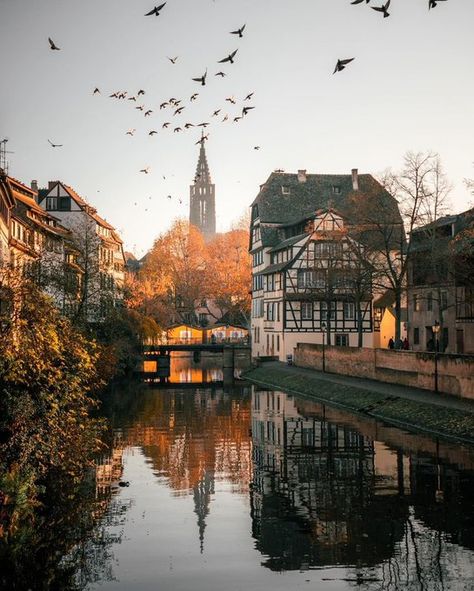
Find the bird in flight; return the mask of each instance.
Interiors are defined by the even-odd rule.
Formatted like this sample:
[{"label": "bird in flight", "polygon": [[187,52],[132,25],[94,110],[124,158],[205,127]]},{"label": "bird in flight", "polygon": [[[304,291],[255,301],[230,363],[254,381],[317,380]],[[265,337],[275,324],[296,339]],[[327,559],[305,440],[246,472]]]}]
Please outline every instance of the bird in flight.
[{"label": "bird in flight", "polygon": [[224,122],[228,120],[229,116],[226,114],[222,120],[222,122]]},{"label": "bird in flight", "polygon": [[242,119],[242,116],[236,116],[238,117],[234,117],[233,121],[236,122],[237,122]]},{"label": "bird in flight", "polygon": [[242,112],[242,116],[243,116],[247,115],[250,110],[255,108],[256,107],[249,106],[247,107],[243,107]]},{"label": "bird in flight", "polygon": [[226,97],[228,98],[224,99],[232,104],[236,104],[236,101],[234,97],[233,96],[231,97]]},{"label": "bird in flight", "polygon": [[210,125],[209,124],[208,122],[203,122],[199,124],[197,124],[198,128],[199,126],[205,128]]},{"label": "bird in flight", "polygon": [[221,60],[218,61],[218,63],[224,63],[228,62],[232,64],[234,63],[234,58],[238,50],[235,50],[225,58]]},{"label": "bird in flight", "polygon": [[177,115],[181,114],[181,113],[185,108],[186,107],[182,106],[178,108],[174,111],[174,116]]},{"label": "bird in flight", "polygon": [[150,109],[148,110],[144,113],[145,118],[146,117],[151,115],[153,111]]},{"label": "bird in flight", "polygon": [[164,122],[162,126],[162,128],[168,128],[170,124],[170,122]]},{"label": "bird in flight", "polygon": [[157,132],[156,130],[151,130],[148,134],[150,136],[152,136],[158,133]]},{"label": "bird in flight", "polygon": [[160,107],[160,110],[166,107],[169,103],[168,102],[165,102],[161,103],[159,109]]},{"label": "bird in flight", "polygon": [[98,94],[100,94],[100,91],[98,87],[96,87],[93,92],[93,95]]},{"label": "bird in flight", "polygon": [[196,146],[198,144],[203,144],[208,138],[209,134],[205,134],[207,135],[202,135],[201,139],[196,142]]},{"label": "bird in flight", "polygon": [[126,132],[126,136],[127,135],[133,136],[135,131],[137,130],[134,128],[130,129]]},{"label": "bird in flight", "polygon": [[225,77],[227,75],[224,72],[220,71],[216,73],[215,76]]},{"label": "bird in flight", "polygon": [[239,38],[242,38],[243,36],[243,32],[246,26],[246,24],[243,25],[243,26],[234,31],[231,31],[230,34],[234,34],[239,36]]},{"label": "bird in flight", "polygon": [[429,0],[429,9],[434,8],[437,6],[437,2],[442,1],[446,1],[444,0]]},{"label": "bird in flight", "polygon": [[216,110],[214,111],[212,116],[218,116],[221,111],[221,109]]},{"label": "bird in flight", "polygon": [[390,16],[390,14],[388,11],[389,5],[390,7],[390,1],[392,0],[387,0],[387,2],[383,5],[380,7],[374,7],[373,5],[372,9],[376,11],[381,12],[383,13],[383,17],[386,18]]},{"label": "bird in flight", "polygon": [[[353,5],[354,5],[362,3],[364,0],[355,0],[350,3]],[[371,1],[369,0],[365,0],[368,5],[368,3]]]},{"label": "bird in flight", "polygon": [[119,93],[115,92],[110,95],[108,96],[111,98],[118,98],[118,94]]},{"label": "bird in flight", "polygon": [[62,147],[64,145],[60,144],[56,144],[52,142],[48,139],[49,144],[54,148],[58,147]]},{"label": "bird in flight", "polygon": [[137,92],[137,96],[143,95],[145,94],[145,90],[141,89]]},{"label": "bird in flight", "polygon": [[349,58],[347,59],[338,59],[335,69],[333,73],[334,74],[337,72],[341,71],[351,62],[356,58]]},{"label": "bird in flight", "polygon": [[173,64],[175,64],[179,56],[174,56],[176,57],[168,57],[167,59]]},{"label": "bird in flight", "polygon": [[164,3],[158,6],[155,6],[152,10],[145,14],[145,16],[150,16],[152,15],[159,16],[160,12],[164,7],[166,3],[165,1]]},{"label": "bird in flight", "polygon": [[206,82],[207,72],[207,68],[203,76],[195,78],[192,78],[193,81],[200,82],[202,86],[204,86]]},{"label": "bird in flight", "polygon": [[141,111],[143,111],[144,107],[144,105],[139,105],[134,108]]},{"label": "bird in flight", "polygon": [[251,100],[252,96],[253,96],[254,92],[250,93],[244,98],[244,101]]},{"label": "bird in flight", "polygon": [[254,149],[255,150],[259,150],[260,148],[260,146],[254,146],[253,150]]},{"label": "bird in flight", "polygon": [[198,93],[194,93],[190,98],[190,100],[191,102],[196,100],[196,99],[199,95]]},{"label": "bird in flight", "polygon": [[136,98],[135,96],[131,96],[130,98],[129,96],[127,100],[131,101],[135,101],[136,103]]},{"label": "bird in flight", "polygon": [[195,126],[195,125],[191,123],[187,123],[184,125],[185,129],[189,129],[191,127]]},{"label": "bird in flight", "polygon": [[53,40],[49,37],[48,40],[50,45],[50,49],[53,50],[59,50],[61,49],[57,46],[56,45]]},{"label": "bird in flight", "polygon": [[182,128],[181,127],[178,127],[174,128],[173,132],[176,133],[178,133],[182,131]]},{"label": "bird in flight", "polygon": [[148,165],[147,167],[140,170],[140,172],[145,173],[143,174],[148,174],[150,169],[150,168]]}]

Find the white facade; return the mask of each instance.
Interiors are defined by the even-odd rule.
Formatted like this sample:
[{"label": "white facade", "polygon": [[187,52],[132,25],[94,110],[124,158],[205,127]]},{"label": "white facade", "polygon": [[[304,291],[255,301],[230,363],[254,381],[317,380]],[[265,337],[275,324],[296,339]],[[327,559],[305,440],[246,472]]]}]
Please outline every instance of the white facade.
[{"label": "white facade", "polygon": [[98,215],[96,209],[91,206],[70,187],[58,181],[50,182],[47,192],[41,195],[40,204],[44,206],[46,210],[61,220],[62,224],[72,232],[72,243],[76,252],[77,260],[84,270],[81,300],[79,304],[83,314],[89,322],[97,322],[104,318],[111,308],[120,305],[123,299],[123,290],[125,274],[125,261],[122,242],[115,229],[105,220]]}]

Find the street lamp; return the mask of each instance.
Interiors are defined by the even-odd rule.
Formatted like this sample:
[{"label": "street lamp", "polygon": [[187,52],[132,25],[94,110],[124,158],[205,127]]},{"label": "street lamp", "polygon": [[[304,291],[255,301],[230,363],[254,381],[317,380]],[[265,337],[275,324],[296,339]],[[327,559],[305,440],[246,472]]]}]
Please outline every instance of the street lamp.
[{"label": "street lamp", "polygon": [[322,321],[321,326],[321,327],[323,335],[322,344],[322,370],[324,373],[326,369],[325,365],[325,347],[326,327],[326,323]]},{"label": "street lamp", "polygon": [[439,339],[438,335],[440,331],[440,324],[436,320],[432,327],[432,330],[435,337],[435,342],[434,365],[434,381],[435,379],[434,389],[435,393],[439,393],[438,384],[438,357],[439,343]]}]

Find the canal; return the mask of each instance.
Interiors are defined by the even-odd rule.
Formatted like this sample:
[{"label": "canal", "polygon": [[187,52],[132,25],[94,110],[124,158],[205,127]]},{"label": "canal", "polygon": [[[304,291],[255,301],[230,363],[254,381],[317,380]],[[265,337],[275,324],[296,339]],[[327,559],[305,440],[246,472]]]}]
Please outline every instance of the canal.
[{"label": "canal", "polygon": [[416,435],[307,400],[238,382],[232,387],[222,386],[218,363],[208,359],[201,366],[182,358],[172,360],[171,383],[164,388],[150,385],[116,391],[108,396],[102,411],[112,425],[112,446],[97,463],[94,524],[80,544],[74,547],[60,565],[73,573],[73,589],[112,591],[212,591],[322,589],[345,591],[356,588],[370,591],[427,590],[469,590],[474,588],[474,450]]}]

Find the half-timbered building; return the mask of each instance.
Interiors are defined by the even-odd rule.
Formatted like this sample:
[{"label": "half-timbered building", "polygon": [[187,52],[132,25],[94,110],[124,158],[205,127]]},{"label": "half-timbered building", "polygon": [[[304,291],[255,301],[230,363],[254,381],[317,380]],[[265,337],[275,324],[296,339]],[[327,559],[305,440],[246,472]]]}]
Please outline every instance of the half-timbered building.
[{"label": "half-timbered building", "polygon": [[272,356],[284,360],[299,342],[322,343],[340,346],[374,347],[374,335],[378,328],[374,323],[373,305],[374,293],[371,266],[365,252],[367,245],[359,240],[360,232],[355,232],[358,205],[369,193],[371,206],[383,205],[382,211],[390,212],[391,220],[399,219],[398,204],[371,175],[361,175],[354,169],[351,175],[310,175],[301,169],[297,174],[273,172],[252,204],[250,235],[250,251],[253,261],[252,288],[252,356]]},{"label": "half-timbered building", "polygon": [[47,189],[39,190],[39,202],[48,212],[58,218],[72,233],[72,242],[74,246],[78,263],[85,269],[79,304],[79,312],[89,322],[99,322],[109,313],[112,308],[121,305],[123,298],[123,289],[125,273],[125,260],[122,241],[114,227],[97,214],[97,210],[83,199],[73,188],[59,181],[50,181]]}]

